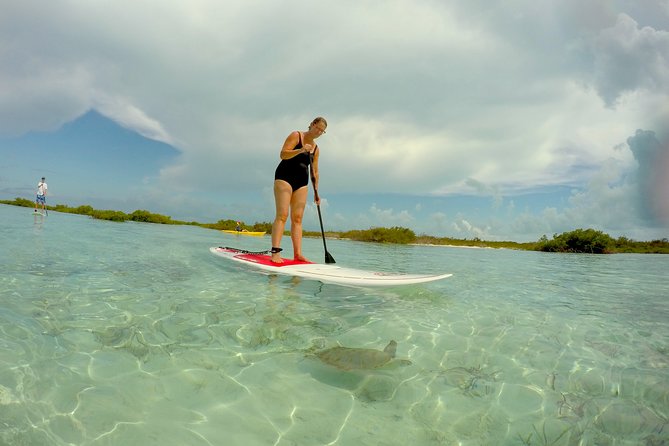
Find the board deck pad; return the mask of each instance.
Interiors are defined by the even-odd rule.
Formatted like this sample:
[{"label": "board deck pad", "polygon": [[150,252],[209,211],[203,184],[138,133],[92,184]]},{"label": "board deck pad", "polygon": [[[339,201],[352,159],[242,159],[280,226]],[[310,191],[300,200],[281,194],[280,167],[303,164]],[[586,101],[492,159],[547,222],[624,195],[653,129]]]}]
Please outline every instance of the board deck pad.
[{"label": "board deck pad", "polygon": [[271,256],[264,252],[255,253],[228,247],[211,247],[209,251],[220,257],[265,271],[316,280],[326,283],[357,286],[392,286],[413,284],[429,282],[446,278],[453,274],[412,274],[372,271],[360,269],[343,267],[335,264],[325,264],[289,259],[282,259],[284,263],[275,263],[271,261]]},{"label": "board deck pad", "polygon": [[297,260],[293,259],[287,259],[282,257],[282,263],[276,263],[271,260],[271,256],[267,254],[260,254],[244,253],[237,256],[240,259],[253,263],[265,265],[279,268],[289,266],[314,264],[314,262]]}]

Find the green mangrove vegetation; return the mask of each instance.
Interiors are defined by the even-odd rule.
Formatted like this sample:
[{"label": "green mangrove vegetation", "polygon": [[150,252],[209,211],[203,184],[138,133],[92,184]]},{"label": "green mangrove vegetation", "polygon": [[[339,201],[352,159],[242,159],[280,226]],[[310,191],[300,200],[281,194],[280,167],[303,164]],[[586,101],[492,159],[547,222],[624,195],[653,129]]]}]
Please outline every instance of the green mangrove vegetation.
[{"label": "green mangrove vegetation", "polygon": [[[537,242],[521,243],[510,241],[485,241],[478,238],[468,239],[459,239],[447,237],[437,237],[426,235],[416,235],[411,229],[400,227],[376,227],[364,230],[353,230],[341,232],[325,232],[326,237],[336,239],[348,239],[358,241],[394,244],[414,244],[531,250],[547,252],[601,254],[626,253],[644,253],[669,254],[669,240],[665,238],[651,241],[636,241],[623,236],[615,239],[601,231],[593,229],[578,229],[560,234],[554,234],[550,240],[545,234]],[[143,210],[136,210],[130,214],[113,210],[97,210],[88,205],[73,207],[59,204],[54,206],[46,206],[49,211],[86,215],[98,219],[119,222],[131,221],[145,223],[187,225],[192,225],[217,230],[235,230],[238,221],[230,219],[220,220],[215,223],[203,223],[174,220],[170,217]],[[271,233],[272,224],[268,222],[257,222],[251,225],[241,222],[243,230]],[[33,208],[35,203],[27,199],[17,198],[13,200],[0,200],[0,203],[5,204]],[[304,237],[321,237],[321,232],[305,231]]]},{"label": "green mangrove vegetation", "polygon": [[[235,220],[225,219],[227,220],[220,220],[215,223],[211,223],[197,224],[206,228],[218,230],[235,230],[237,225],[237,221]],[[248,225],[241,221],[241,229],[252,232],[262,232],[271,233],[272,225],[271,223],[255,223],[252,225]]]},{"label": "green mangrove vegetation", "polygon": [[406,244],[415,243],[417,238],[415,232],[409,229],[400,227],[385,228],[383,227],[377,227],[366,230],[353,230],[340,233],[339,238],[343,238],[361,241],[381,243],[385,243]]}]

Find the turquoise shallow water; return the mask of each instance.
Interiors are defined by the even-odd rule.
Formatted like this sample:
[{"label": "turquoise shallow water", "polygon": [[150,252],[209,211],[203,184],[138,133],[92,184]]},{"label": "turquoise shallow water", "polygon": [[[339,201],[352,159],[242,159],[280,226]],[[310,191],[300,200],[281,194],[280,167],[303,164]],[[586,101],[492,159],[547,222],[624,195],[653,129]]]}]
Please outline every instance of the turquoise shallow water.
[{"label": "turquoise shallow water", "polygon": [[[340,265],[406,272],[454,272],[454,277],[436,283],[388,289],[349,288],[250,272],[209,254],[209,246],[224,245],[256,250],[268,248],[270,239],[234,236],[200,228],[97,221],[86,217],[50,212],[49,217],[34,217],[29,209],[0,205],[0,445],[548,445],[657,445],[669,443],[669,256],[643,255],[594,256],[420,246],[387,246],[331,240],[327,248]],[[342,371],[320,362],[312,353],[335,345],[381,349],[393,338],[398,344],[397,356],[412,362],[369,371]],[[305,254],[314,260],[323,260],[321,239],[306,239]]]}]

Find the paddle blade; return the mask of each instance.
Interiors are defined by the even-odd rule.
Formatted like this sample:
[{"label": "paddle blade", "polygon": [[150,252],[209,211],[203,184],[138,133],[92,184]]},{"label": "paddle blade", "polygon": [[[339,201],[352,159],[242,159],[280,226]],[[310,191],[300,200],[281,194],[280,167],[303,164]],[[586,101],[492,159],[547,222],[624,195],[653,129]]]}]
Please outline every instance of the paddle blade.
[{"label": "paddle blade", "polygon": [[334,259],[329,252],[326,251],[325,254],[325,263],[328,264],[332,264],[336,263]]}]

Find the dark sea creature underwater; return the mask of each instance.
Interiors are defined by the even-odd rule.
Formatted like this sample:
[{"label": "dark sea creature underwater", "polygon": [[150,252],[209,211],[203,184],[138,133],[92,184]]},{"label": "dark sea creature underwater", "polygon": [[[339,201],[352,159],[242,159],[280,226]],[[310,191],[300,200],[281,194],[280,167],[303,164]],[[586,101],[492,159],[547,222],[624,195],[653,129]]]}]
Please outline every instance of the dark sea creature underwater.
[{"label": "dark sea creature underwater", "polygon": [[410,360],[404,359],[395,359],[397,346],[396,341],[391,340],[387,346],[382,350],[362,348],[352,348],[339,346],[320,351],[316,355],[322,362],[342,370],[368,370],[381,368],[389,364],[406,365],[412,364]]}]

